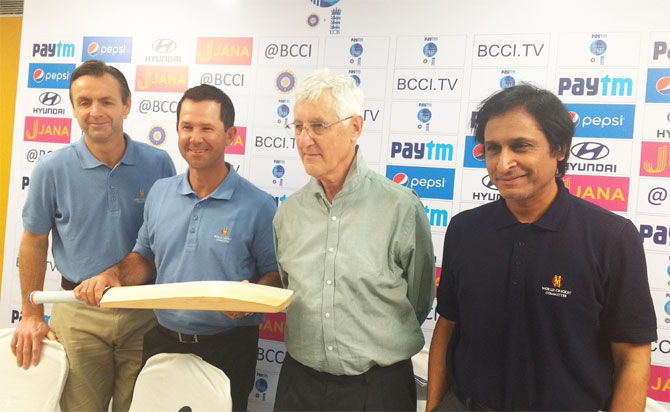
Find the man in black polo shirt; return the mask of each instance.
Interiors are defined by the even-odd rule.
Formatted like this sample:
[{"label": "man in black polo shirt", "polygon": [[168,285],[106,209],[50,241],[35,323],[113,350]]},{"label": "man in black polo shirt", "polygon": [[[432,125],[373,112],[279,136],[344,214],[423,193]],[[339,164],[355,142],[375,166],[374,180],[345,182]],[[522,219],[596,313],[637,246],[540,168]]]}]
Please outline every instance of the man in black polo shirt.
[{"label": "man in black polo shirt", "polygon": [[500,200],[461,213],[452,219],[446,234],[437,309],[440,316],[435,328],[430,350],[427,410],[644,410],[649,377],[650,343],[656,339],[656,322],[648,284],[644,254],[639,234],[630,221],[569,194],[560,178],[564,175],[574,129],[570,116],[558,98],[551,93],[528,85],[520,85],[494,94],[481,104],[475,129],[475,139],[485,147],[485,158],[489,176],[500,192]]}]

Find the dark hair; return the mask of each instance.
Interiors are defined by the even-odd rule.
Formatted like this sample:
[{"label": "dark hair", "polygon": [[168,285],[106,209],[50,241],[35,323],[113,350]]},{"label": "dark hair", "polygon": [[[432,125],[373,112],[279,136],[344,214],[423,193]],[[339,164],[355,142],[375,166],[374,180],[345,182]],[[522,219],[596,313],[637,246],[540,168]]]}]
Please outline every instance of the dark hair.
[{"label": "dark hair", "polygon": [[177,125],[179,124],[179,120],[181,107],[184,100],[187,99],[197,102],[208,100],[212,100],[220,103],[220,116],[221,120],[224,125],[224,130],[227,130],[234,125],[235,116],[235,112],[233,104],[230,98],[219,88],[205,84],[201,84],[201,85],[193,87],[187,90],[179,101],[177,108]]},{"label": "dark hair", "polygon": [[516,86],[499,91],[488,97],[480,104],[474,126],[474,135],[476,142],[483,144],[486,125],[491,118],[504,114],[513,109],[523,107],[534,119],[548,140],[552,155],[564,154],[564,159],[558,162],[557,166],[558,176],[563,177],[566,171],[567,162],[570,152],[571,143],[574,132],[574,124],[571,117],[562,102],[551,92],[526,83],[522,83]]},{"label": "dark hair", "polygon": [[131,93],[126,79],[122,72],[116,68],[98,60],[90,60],[83,63],[72,72],[70,79],[70,87],[69,94],[71,102],[74,103],[72,100],[72,83],[80,77],[88,75],[96,77],[101,77],[105,74],[110,74],[118,81],[120,88],[121,96],[123,104],[126,104],[131,95]]}]

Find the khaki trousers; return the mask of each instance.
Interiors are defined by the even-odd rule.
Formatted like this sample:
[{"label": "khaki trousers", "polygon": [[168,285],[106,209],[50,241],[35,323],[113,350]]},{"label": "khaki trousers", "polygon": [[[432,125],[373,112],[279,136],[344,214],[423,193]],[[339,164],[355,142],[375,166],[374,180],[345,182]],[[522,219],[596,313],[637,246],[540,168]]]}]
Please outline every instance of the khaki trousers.
[{"label": "khaki trousers", "polygon": [[132,398],[133,387],[141,366],[143,335],[155,326],[156,320],[152,310],[137,310],[98,308],[83,304],[55,304],[51,313],[50,326],[65,349],[70,367],[68,376],[60,402],[62,411],[107,411],[112,397],[112,411],[128,411]]}]

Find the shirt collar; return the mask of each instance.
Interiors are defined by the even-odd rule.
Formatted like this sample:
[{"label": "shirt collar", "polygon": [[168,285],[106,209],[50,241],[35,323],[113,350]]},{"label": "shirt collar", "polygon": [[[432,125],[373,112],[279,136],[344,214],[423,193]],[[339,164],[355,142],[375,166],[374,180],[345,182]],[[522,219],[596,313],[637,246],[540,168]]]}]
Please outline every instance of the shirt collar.
[{"label": "shirt collar", "polygon": [[[369,170],[360,150],[358,145],[356,145],[354,158],[348,172],[341,190],[336,196],[345,195],[355,190],[358,185],[367,172]],[[310,193],[319,194],[325,199],[326,198],[324,190],[320,182],[312,176],[307,186]]]},{"label": "shirt collar", "polygon": [[[85,142],[85,138],[82,136],[79,140],[74,143],[74,147],[79,157],[82,168],[87,169],[95,168],[104,164],[97,159],[90,151]],[[137,160],[137,145],[125,132],[123,136],[124,137],[126,148],[122,157],[119,163],[130,165],[136,164]]]},{"label": "shirt collar", "polygon": [[[232,196],[241,179],[239,175],[231,165],[230,163],[226,162],[225,164],[228,169],[228,173],[224,179],[219,185],[207,198],[212,198],[225,200],[229,200]],[[179,194],[184,195],[195,194],[188,180],[188,171],[180,175],[180,180],[178,184],[177,190]]]},{"label": "shirt collar", "polygon": [[[561,227],[561,223],[565,215],[569,209],[569,199],[570,195],[561,178],[555,178],[558,188],[558,192],[555,199],[544,214],[535,222],[531,224],[549,231],[559,231]],[[502,198],[497,201],[494,211],[495,227],[499,229],[519,223],[515,216],[509,210],[506,205],[505,200]]]}]

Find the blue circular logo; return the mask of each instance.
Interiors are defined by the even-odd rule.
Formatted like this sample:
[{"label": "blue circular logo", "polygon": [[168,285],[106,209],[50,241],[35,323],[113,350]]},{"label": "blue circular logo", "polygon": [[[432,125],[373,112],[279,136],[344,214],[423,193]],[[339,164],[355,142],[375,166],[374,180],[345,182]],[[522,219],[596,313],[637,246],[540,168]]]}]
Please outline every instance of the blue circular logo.
[{"label": "blue circular logo", "polygon": [[268,385],[267,381],[263,378],[260,378],[256,380],[255,386],[258,391],[262,393],[266,391],[268,387]]},{"label": "blue circular logo", "polygon": [[666,302],[665,306],[665,310],[666,314],[668,314],[670,317],[670,301]]},{"label": "blue circular logo", "polygon": [[424,45],[423,49],[423,53],[425,56],[430,58],[435,56],[437,52],[437,46],[434,42],[429,42]]},{"label": "blue circular logo", "polygon": [[155,126],[149,130],[149,142],[155,146],[161,146],[165,142],[167,135],[166,131],[163,127],[159,126]]},{"label": "blue circular logo", "polygon": [[667,269],[667,273],[670,277],[670,264]]},{"label": "blue circular logo", "polygon": [[290,93],[294,88],[296,83],[296,79],[295,74],[289,71],[281,71],[277,76],[275,81],[275,85],[278,91],[282,93]]},{"label": "blue circular logo", "polygon": [[607,49],[607,45],[605,41],[601,40],[596,40],[591,43],[590,48],[591,53],[596,56],[600,56],[604,54],[605,53]]},{"label": "blue circular logo", "polygon": [[355,82],[357,87],[361,85],[360,84],[361,80],[359,76],[354,74],[354,75],[349,76],[354,79]]},{"label": "blue circular logo", "polygon": [[330,7],[338,3],[341,0],[309,0],[315,5],[324,8]]},{"label": "blue circular logo", "polygon": [[281,178],[284,176],[285,172],[285,171],[284,167],[280,165],[275,165],[272,171],[273,176],[276,178]]},{"label": "blue circular logo", "polygon": [[319,21],[319,16],[315,14],[312,14],[308,16],[307,21],[308,26],[312,27],[316,27],[318,25]]},{"label": "blue circular logo", "polygon": [[430,121],[432,117],[432,114],[430,110],[426,108],[422,108],[418,113],[417,116],[418,120],[423,123],[426,123]]},{"label": "blue circular logo", "polygon": [[516,82],[514,77],[507,75],[509,76],[504,76],[500,81],[500,87],[503,89],[514,87]]},{"label": "blue circular logo", "polygon": [[356,58],[361,56],[363,52],[363,46],[359,43],[354,43],[350,48],[350,53],[353,57],[357,57]]},{"label": "blue circular logo", "polygon": [[281,104],[277,109],[277,113],[280,117],[285,118],[289,115],[290,111],[289,107],[285,104]]}]

